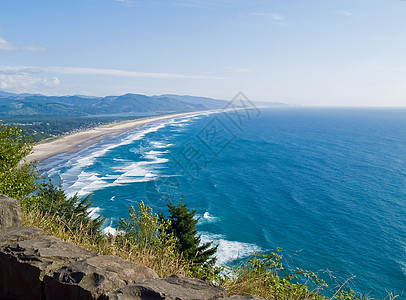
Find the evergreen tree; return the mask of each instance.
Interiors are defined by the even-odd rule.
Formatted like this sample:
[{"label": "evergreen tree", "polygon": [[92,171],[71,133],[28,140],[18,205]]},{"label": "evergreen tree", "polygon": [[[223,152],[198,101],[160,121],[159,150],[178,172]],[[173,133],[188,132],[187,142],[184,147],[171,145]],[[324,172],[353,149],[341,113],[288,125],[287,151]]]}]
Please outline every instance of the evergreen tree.
[{"label": "evergreen tree", "polygon": [[89,211],[93,203],[90,195],[81,200],[76,195],[70,198],[67,197],[65,193],[60,187],[55,187],[50,181],[47,183],[43,183],[37,191],[36,200],[32,205],[32,206],[37,208],[38,210],[51,216],[58,216],[70,230],[75,231],[80,229],[86,231],[87,234],[96,236],[100,234],[102,225],[105,219],[100,216],[94,219],[91,218]]},{"label": "evergreen tree", "polygon": [[172,203],[168,203],[168,207],[170,224],[167,230],[175,236],[177,240],[176,246],[178,251],[182,253],[184,258],[195,266],[198,267],[208,267],[213,266],[217,258],[213,256],[217,250],[217,246],[212,247],[212,242],[201,244],[201,238],[195,227],[198,221],[194,218],[196,213],[196,209],[188,211],[187,206],[180,201],[177,206],[173,205]]}]

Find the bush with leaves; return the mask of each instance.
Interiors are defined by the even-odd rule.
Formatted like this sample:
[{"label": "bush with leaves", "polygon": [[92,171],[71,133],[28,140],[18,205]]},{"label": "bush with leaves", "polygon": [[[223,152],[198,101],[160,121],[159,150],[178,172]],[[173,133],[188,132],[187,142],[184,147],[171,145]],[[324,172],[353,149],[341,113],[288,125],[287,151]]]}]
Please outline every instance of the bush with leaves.
[{"label": "bush with leaves", "polygon": [[32,150],[32,144],[29,140],[22,138],[21,129],[14,127],[9,128],[6,126],[0,124],[0,193],[14,198],[19,200],[23,200],[38,188],[37,183],[38,175],[34,164],[25,162],[24,159]]},{"label": "bush with leaves", "polygon": [[141,201],[135,210],[134,206],[130,206],[128,210],[129,217],[127,219],[121,218],[119,224],[118,228],[128,240],[142,248],[150,247],[156,249],[162,249],[163,247],[167,247],[169,251],[173,251],[175,247],[175,241],[174,236],[168,233],[167,228],[170,226],[168,221],[161,222],[158,214],[153,213],[152,209]]},{"label": "bush with leaves", "polygon": [[[238,266],[226,270],[224,276],[218,278],[217,283],[225,287],[230,295],[253,295],[269,299],[282,300],[324,300],[329,299],[352,300],[367,299],[363,297],[359,298],[352,290],[346,290],[344,284],[337,290],[331,292],[327,290],[328,286],[326,282],[320,278],[316,273],[298,268],[285,270],[282,261],[283,256],[280,249],[267,254],[254,253],[252,257],[246,262]],[[330,293],[334,296],[327,298],[320,293],[326,294]]]}]

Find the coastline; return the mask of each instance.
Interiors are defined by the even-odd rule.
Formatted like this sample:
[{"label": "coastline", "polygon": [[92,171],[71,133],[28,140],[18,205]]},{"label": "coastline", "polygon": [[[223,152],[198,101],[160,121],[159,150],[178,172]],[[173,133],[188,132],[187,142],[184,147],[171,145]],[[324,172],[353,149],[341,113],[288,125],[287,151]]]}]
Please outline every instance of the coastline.
[{"label": "coastline", "polygon": [[216,112],[220,110],[214,110],[198,111],[183,113],[176,113],[130,120],[112,124],[103,125],[90,129],[58,137],[57,139],[47,142],[45,142],[34,145],[33,150],[26,158],[26,162],[34,162],[36,161],[40,162],[51,157],[61,154],[66,153],[72,154],[99,142],[105,139],[117,136],[137,127],[159,121],[179,117],[185,117],[191,115]]}]

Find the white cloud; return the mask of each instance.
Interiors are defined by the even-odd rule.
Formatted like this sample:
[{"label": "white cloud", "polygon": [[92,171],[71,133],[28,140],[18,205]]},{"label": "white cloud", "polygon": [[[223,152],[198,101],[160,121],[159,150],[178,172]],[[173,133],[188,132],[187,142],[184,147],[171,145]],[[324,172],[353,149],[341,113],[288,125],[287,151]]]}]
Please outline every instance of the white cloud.
[{"label": "white cloud", "polygon": [[7,41],[0,37],[0,51],[9,51],[18,50],[18,47]]},{"label": "white cloud", "polygon": [[[169,5],[183,7],[203,9],[212,9],[216,8],[220,6],[234,6],[240,3],[246,2],[242,0],[169,0],[165,1],[151,0],[149,2],[158,5]],[[137,0],[113,0],[113,1],[121,4],[126,7],[139,7],[146,4],[147,1]]]},{"label": "white cloud", "polygon": [[22,50],[34,52],[43,52],[47,50],[45,47],[41,46],[35,46],[31,45],[33,46],[28,46],[20,48]]},{"label": "white cloud", "polygon": [[173,5],[178,6],[188,7],[197,8],[212,8],[216,7],[220,5],[226,5],[230,4],[230,1],[226,0],[177,0],[172,3]]},{"label": "white cloud", "polygon": [[60,84],[60,80],[56,77],[47,77],[43,78],[41,77],[37,77],[27,74],[6,74],[0,73],[0,88],[6,90],[10,92],[23,93],[27,92],[30,93],[39,93],[50,92],[52,93],[54,88]]},{"label": "white cloud", "polygon": [[5,67],[1,68],[0,66],[0,75],[26,75],[43,72],[43,70],[39,68],[35,67],[22,67],[18,66],[16,67]]},{"label": "white cloud", "polygon": [[75,67],[43,67],[42,70],[47,72],[67,74],[90,75],[108,75],[112,76],[133,77],[152,78],[175,79],[226,79],[222,77],[201,75],[192,75],[172,73],[164,73],[142,72],[132,71],[113,69],[85,68]]},{"label": "white cloud", "polygon": [[177,0],[167,1],[170,2],[172,5],[177,6],[195,8],[211,9],[216,8],[220,6],[234,6],[244,2],[245,1],[239,0]]},{"label": "white cloud", "polygon": [[[193,75],[170,73],[156,73],[140,72],[112,69],[87,68],[69,67],[58,67],[56,66],[46,67],[18,66],[0,67],[0,89],[6,90],[10,92],[23,93],[25,92],[30,93],[55,94],[57,87],[61,84],[60,80],[57,76],[58,74],[111,76],[126,77],[156,78],[157,79],[213,79],[218,80],[227,79],[224,77],[219,77],[211,74]],[[61,85],[59,89],[65,87]]]},{"label": "white cloud", "polygon": [[46,51],[46,48],[41,46],[35,46],[33,45],[21,47],[13,44],[14,43],[9,42],[4,39],[0,37],[0,51],[26,51],[35,52],[42,51]]},{"label": "white cloud", "polygon": [[277,13],[275,13],[269,12],[271,13],[253,12],[255,13],[251,13],[251,15],[256,16],[262,17],[266,17],[271,19],[275,21],[280,21],[284,20],[284,18],[281,14]]},{"label": "white cloud", "polygon": [[133,0],[114,0],[114,1],[119,3],[125,6],[126,7],[133,7],[138,6],[140,5]]},{"label": "white cloud", "polygon": [[222,77],[204,74],[202,75],[191,75],[175,73],[164,73],[142,72],[130,71],[126,70],[110,69],[92,68],[70,67],[60,67],[56,66],[44,67],[18,66],[12,67],[0,67],[0,74],[5,75],[27,75],[37,73],[53,73],[66,74],[89,75],[107,75],[111,76],[132,77],[152,78],[175,79],[227,79],[224,77]]},{"label": "white cloud", "polygon": [[336,13],[343,16],[347,16],[348,17],[353,15],[353,13],[348,11],[344,11],[345,10],[341,11],[337,11]]},{"label": "white cloud", "polygon": [[12,67],[0,67],[0,88],[11,92],[22,93],[26,92],[31,93],[44,93],[48,92],[52,93],[54,90],[54,88],[60,84],[60,80],[55,76],[48,74],[48,76],[42,68],[35,67],[17,66]]},{"label": "white cloud", "polygon": [[246,73],[251,71],[252,70],[248,68],[244,68],[232,66],[227,66],[223,68],[225,69],[224,70],[228,72],[235,73]]}]

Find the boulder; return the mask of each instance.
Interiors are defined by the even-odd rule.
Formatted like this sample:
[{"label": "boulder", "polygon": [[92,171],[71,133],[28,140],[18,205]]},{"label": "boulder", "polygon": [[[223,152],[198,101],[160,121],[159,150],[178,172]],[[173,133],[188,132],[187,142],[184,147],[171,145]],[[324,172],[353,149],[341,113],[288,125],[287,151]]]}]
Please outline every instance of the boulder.
[{"label": "boulder", "polygon": [[8,227],[7,229],[3,230],[0,231],[0,246],[9,243],[21,241],[31,239],[36,237],[41,236],[45,233],[44,232],[43,230],[36,227],[27,227],[17,226],[15,227]]},{"label": "boulder", "polygon": [[100,297],[100,299],[111,300],[136,300],[140,299],[157,300],[161,299],[174,300],[208,300],[226,297],[226,291],[222,288],[197,279],[187,278],[175,275],[173,275],[163,279],[153,280],[126,286],[115,291],[106,294]]},{"label": "boulder", "polygon": [[48,274],[44,277],[45,291],[45,295],[46,299],[70,300],[77,299],[96,299],[104,293],[116,290],[129,284],[148,280],[157,279],[158,275],[153,270],[141,265],[127,261],[116,256],[107,255],[93,257],[70,264]]},{"label": "boulder", "polygon": [[16,200],[5,196],[1,194],[0,195],[0,230],[1,230],[8,227],[16,226],[20,226],[21,224],[21,210],[19,202]]},{"label": "boulder", "polygon": [[0,295],[4,295],[7,297],[21,299],[41,299],[43,296],[43,284],[42,280],[45,274],[53,270],[58,269],[75,261],[84,259],[95,256],[96,254],[51,236],[41,236],[31,239],[7,244],[0,247]]}]

